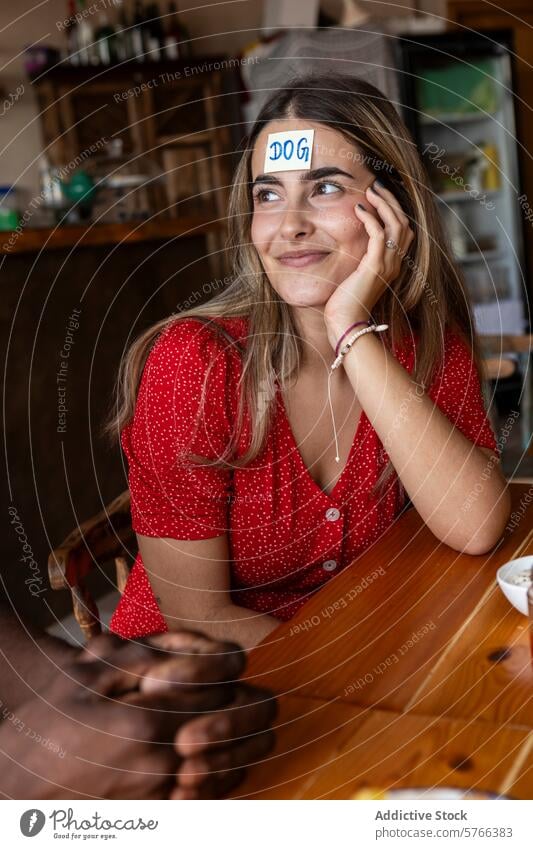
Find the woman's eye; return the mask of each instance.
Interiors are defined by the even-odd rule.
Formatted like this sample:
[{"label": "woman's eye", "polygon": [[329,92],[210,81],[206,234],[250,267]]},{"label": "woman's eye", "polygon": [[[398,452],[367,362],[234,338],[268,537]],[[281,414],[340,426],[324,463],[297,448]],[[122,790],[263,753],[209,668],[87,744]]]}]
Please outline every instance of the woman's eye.
[{"label": "woman's eye", "polygon": [[272,190],[263,189],[258,191],[254,195],[254,200],[258,200],[260,203],[267,202],[271,199],[270,196],[274,196],[275,199],[279,196]]},{"label": "woman's eye", "polygon": [[[314,185],[313,194],[326,195],[342,192],[344,191],[342,186],[333,182],[321,182]],[[261,189],[253,194],[254,201],[258,201],[260,203],[267,203],[279,199],[279,195],[273,190],[265,189]]]},{"label": "woman's eye", "polygon": [[[331,182],[324,182],[316,184],[316,190],[318,194],[330,194],[338,192],[343,190],[339,184]],[[324,189],[324,191],[317,191],[320,189]]]}]

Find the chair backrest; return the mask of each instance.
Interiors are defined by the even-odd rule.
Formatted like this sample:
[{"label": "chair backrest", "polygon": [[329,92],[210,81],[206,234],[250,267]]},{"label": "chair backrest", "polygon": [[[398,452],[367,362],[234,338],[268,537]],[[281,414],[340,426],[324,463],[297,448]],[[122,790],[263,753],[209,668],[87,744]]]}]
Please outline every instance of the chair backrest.
[{"label": "chair backrest", "polygon": [[484,358],[484,362],[487,378],[491,380],[495,380],[512,376],[516,369],[516,364],[513,359],[504,357],[491,356]]},{"label": "chair backrest", "polygon": [[[487,358],[498,358],[501,362],[501,371],[495,375],[496,378],[510,376],[515,370],[518,362],[523,381],[519,399],[520,417],[521,447],[523,451],[531,451],[532,415],[532,398],[531,373],[529,361],[533,347],[533,334],[513,334],[491,335],[480,334],[479,338],[482,349]],[[486,361],[486,369],[489,379],[493,376],[490,372],[494,365]],[[510,367],[503,362],[512,360],[515,365],[513,372],[506,373]],[[489,401],[489,391],[484,389],[487,401]]]},{"label": "chair backrest", "polygon": [[533,349],[533,335],[528,334],[516,335],[507,334],[499,335],[494,335],[480,334],[478,338],[485,353],[496,356],[513,352],[520,354],[530,354]]},{"label": "chair backrest", "polygon": [[93,569],[104,566],[114,559],[116,568],[118,591],[123,592],[129,571],[128,560],[131,560],[130,546],[136,539],[131,523],[130,502],[130,492],[126,490],[117,497],[98,514],[85,521],[72,531],[57,549],[51,550],[48,560],[48,570],[51,586],[55,590],[68,588],[71,592],[74,615],[85,637],[89,638],[101,632],[101,624],[97,606],[86,584],[86,578]]}]

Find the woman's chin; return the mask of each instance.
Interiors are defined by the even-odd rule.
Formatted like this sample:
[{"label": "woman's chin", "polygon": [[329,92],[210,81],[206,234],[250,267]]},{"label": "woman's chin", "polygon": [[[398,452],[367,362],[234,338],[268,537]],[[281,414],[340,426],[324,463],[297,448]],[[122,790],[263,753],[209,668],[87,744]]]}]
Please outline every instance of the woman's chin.
[{"label": "woman's chin", "polygon": [[324,281],[306,281],[298,282],[292,279],[289,285],[279,287],[275,286],[276,290],[287,304],[292,306],[311,307],[309,306],[322,307],[326,304],[336,287],[331,284],[325,284]]}]

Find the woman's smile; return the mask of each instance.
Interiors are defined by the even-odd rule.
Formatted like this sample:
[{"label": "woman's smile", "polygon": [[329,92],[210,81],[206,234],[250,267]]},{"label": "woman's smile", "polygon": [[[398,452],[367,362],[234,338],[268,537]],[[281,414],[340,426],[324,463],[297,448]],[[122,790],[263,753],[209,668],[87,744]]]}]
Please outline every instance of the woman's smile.
[{"label": "woman's smile", "polygon": [[321,261],[330,255],[331,251],[321,251],[310,249],[308,250],[303,250],[287,252],[277,258],[282,265],[293,267],[304,267]]}]

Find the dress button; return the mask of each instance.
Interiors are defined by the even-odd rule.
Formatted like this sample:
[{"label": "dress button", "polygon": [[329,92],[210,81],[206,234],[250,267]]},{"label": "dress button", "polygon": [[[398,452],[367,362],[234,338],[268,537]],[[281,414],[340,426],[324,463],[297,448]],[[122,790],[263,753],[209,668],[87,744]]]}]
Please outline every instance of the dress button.
[{"label": "dress button", "polygon": [[328,508],[326,511],[325,516],[328,521],[337,521],[340,517],[340,511],[336,508]]},{"label": "dress button", "polygon": [[328,560],[323,563],[323,567],[322,568],[326,571],[332,571],[336,569],[337,567],[337,562],[334,560]]}]

